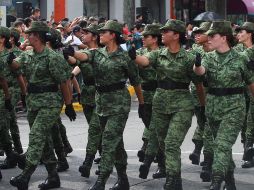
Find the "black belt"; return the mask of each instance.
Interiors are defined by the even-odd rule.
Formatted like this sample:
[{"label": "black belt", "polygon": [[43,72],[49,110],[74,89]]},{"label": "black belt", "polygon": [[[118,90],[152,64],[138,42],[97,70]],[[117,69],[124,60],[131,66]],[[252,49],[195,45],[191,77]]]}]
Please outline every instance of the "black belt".
[{"label": "black belt", "polygon": [[236,88],[208,88],[208,93],[216,96],[223,96],[230,95],[239,94],[243,94],[244,92],[244,88],[242,87],[238,87]]},{"label": "black belt", "polygon": [[32,84],[28,84],[28,85],[27,89],[28,93],[38,93],[53,92],[58,92],[59,88],[58,89],[58,85],[54,84],[45,86],[40,86]]},{"label": "black belt", "polygon": [[84,84],[87,86],[94,86],[95,85],[95,81],[94,78],[86,78],[88,79],[83,79]]},{"label": "black belt", "polygon": [[189,83],[176,82],[174,81],[169,79],[169,80],[158,81],[158,88],[161,88],[167,90],[183,89],[189,90],[188,89],[189,87]]},{"label": "black belt", "polygon": [[155,91],[157,88],[157,81],[149,81],[141,84],[143,90],[146,91]]},{"label": "black belt", "polygon": [[106,92],[110,92],[118,90],[125,88],[125,82],[118,82],[120,83],[116,83],[108,85],[102,86],[97,86],[96,84],[96,90],[100,93]]}]

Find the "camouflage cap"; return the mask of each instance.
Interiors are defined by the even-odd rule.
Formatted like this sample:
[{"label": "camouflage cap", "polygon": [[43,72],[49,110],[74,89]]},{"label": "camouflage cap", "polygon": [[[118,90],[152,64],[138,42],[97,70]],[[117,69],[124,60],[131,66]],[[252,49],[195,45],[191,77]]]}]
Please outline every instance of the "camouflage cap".
[{"label": "camouflage cap", "polygon": [[111,20],[108,20],[103,27],[98,30],[101,31],[106,31],[104,30],[112,31],[117,33],[122,34],[122,28],[123,28],[122,24],[119,23],[119,22]]},{"label": "camouflage cap", "polygon": [[10,30],[6,27],[0,26],[0,36],[3,36],[7,38],[10,38]]},{"label": "camouflage cap", "polygon": [[84,31],[87,31],[92,33],[98,35],[99,33],[98,29],[100,28],[98,25],[94,24],[90,24],[88,27],[82,28]]},{"label": "camouflage cap", "polygon": [[52,39],[57,40],[61,42],[62,39],[61,34],[58,30],[51,28],[50,29],[50,34]]},{"label": "camouflage cap", "polygon": [[181,33],[185,33],[186,31],[185,23],[183,21],[171,19],[172,20],[168,20],[164,26],[159,29],[162,30],[170,30]]},{"label": "camouflage cap", "polygon": [[155,24],[150,24],[146,25],[143,32],[142,33],[143,36],[148,35],[154,35],[158,36],[161,35],[160,26],[161,25]]},{"label": "camouflage cap", "polygon": [[222,34],[233,34],[233,31],[231,26],[231,22],[229,21],[213,21],[209,29],[205,34],[207,35]]},{"label": "camouflage cap", "polygon": [[30,28],[25,31],[25,33],[38,32],[49,32],[49,28],[46,23],[45,23],[41,21],[33,21]]},{"label": "camouflage cap", "polygon": [[14,36],[12,37],[19,39],[20,38],[20,34],[19,30],[18,30],[13,27],[11,27],[10,30],[10,36]]},{"label": "camouflage cap", "polygon": [[242,26],[236,28],[235,31],[238,32],[241,30],[245,30],[250,32],[254,32],[254,23],[250,22],[244,22],[242,25]]},{"label": "camouflage cap", "polygon": [[197,33],[203,33],[208,31],[212,23],[210,22],[202,22],[199,27],[195,30],[193,28],[193,32],[194,34]]}]

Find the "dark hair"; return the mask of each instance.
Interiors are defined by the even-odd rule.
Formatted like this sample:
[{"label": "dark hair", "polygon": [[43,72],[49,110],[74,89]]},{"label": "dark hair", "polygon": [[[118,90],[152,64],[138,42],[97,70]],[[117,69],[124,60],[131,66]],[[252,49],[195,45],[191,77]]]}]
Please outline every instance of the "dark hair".
[{"label": "dark hair", "polygon": [[234,34],[221,34],[222,36],[226,36],[227,42],[229,47],[232,47],[236,45],[237,43],[233,35]]},{"label": "dark hair", "polygon": [[152,38],[157,38],[157,42],[158,46],[163,46],[162,40],[162,36],[160,35],[152,35],[151,34]]},{"label": "dark hair", "polygon": [[141,14],[137,14],[136,17],[136,19],[138,19],[143,16]]},{"label": "dark hair", "polygon": [[143,25],[138,23],[139,24],[137,24],[133,27],[136,28],[138,30],[139,30],[144,27]]},{"label": "dark hair", "polygon": [[106,19],[105,17],[100,17],[98,21],[98,24],[103,23],[105,23]]},{"label": "dark hair", "polygon": [[182,45],[186,44],[187,41],[185,33],[174,32],[175,34],[179,34],[179,43]]},{"label": "dark hair", "polygon": [[35,8],[30,12],[33,14],[38,13],[36,12],[40,12],[40,9],[39,8]]},{"label": "dark hair", "polygon": [[122,36],[122,35],[116,32],[110,31],[110,34],[114,33],[115,35],[116,44],[118,45],[122,44],[126,42]]},{"label": "dark hair", "polygon": [[20,38],[21,37],[17,37],[13,35],[10,36],[14,38],[15,47],[16,46],[18,47],[22,44],[19,42]]},{"label": "dark hair", "polygon": [[79,24],[79,25],[81,28],[85,28],[87,26],[87,22],[84,20],[82,20]]},{"label": "dark hair", "polygon": [[10,49],[12,48],[12,46],[10,42],[9,41],[10,38],[3,35],[0,35],[5,38],[4,44],[5,48]]},{"label": "dark hair", "polygon": [[28,27],[29,27],[32,21],[32,19],[28,17],[24,19],[24,23],[28,29]]},{"label": "dark hair", "polygon": [[40,32],[34,32],[37,33],[40,39],[43,44],[46,44],[47,41],[49,41],[48,35],[47,37],[48,32],[42,31],[38,31]]},{"label": "dark hair", "polygon": [[254,44],[254,32],[249,30],[247,30],[245,29],[247,33],[251,33],[251,36],[252,44]]},{"label": "dark hair", "polygon": [[16,27],[24,25],[23,24],[23,22],[21,21],[17,21],[13,23],[13,27]]}]

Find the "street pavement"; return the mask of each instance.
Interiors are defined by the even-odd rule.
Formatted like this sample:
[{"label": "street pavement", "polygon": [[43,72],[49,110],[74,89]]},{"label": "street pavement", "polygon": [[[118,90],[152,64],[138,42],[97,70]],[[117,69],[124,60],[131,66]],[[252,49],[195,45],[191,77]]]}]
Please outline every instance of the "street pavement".
[{"label": "street pavement", "polygon": [[[75,122],[70,122],[68,118],[62,113],[62,121],[66,127],[69,140],[74,150],[67,158],[70,166],[69,170],[60,174],[61,186],[59,189],[66,190],[86,190],[95,183],[97,177],[94,173],[97,168],[97,164],[94,164],[91,171],[91,175],[89,179],[81,177],[77,167],[83,162],[85,155],[85,148],[87,141],[87,136],[88,126],[83,113],[79,112]],[[128,167],[127,172],[129,179],[131,190],[162,190],[166,179],[152,179],[152,173],[156,171],[156,164],[152,164],[148,178],[145,180],[138,178],[139,173],[138,171],[140,164],[136,155],[142,145],[142,141],[141,139],[144,126],[138,117],[137,110],[135,103],[132,107],[127,123],[124,134],[124,138],[125,148],[128,154]],[[201,167],[199,166],[192,165],[188,158],[194,147],[191,139],[195,129],[196,123],[195,117],[193,117],[192,125],[188,133],[182,146],[182,167],[183,189],[186,190],[202,190],[209,189],[209,183],[202,183],[199,177]],[[241,163],[242,153],[243,151],[241,142],[239,137],[233,148],[233,156],[237,167],[235,172],[236,184],[238,190],[254,190],[254,168],[248,169],[241,169]],[[37,169],[31,178],[29,186],[29,190],[36,190],[39,184],[47,178],[47,173],[43,165],[39,165]],[[19,174],[21,170],[17,168],[7,170],[2,170],[3,178],[0,182],[0,190],[15,190],[9,183],[10,178]],[[20,129],[23,146],[26,150],[28,143],[29,128],[27,120],[23,117],[19,115],[18,122]],[[117,181],[117,175],[115,169],[107,182],[106,188],[107,190]],[[0,157],[0,162],[4,160],[4,157]]]}]

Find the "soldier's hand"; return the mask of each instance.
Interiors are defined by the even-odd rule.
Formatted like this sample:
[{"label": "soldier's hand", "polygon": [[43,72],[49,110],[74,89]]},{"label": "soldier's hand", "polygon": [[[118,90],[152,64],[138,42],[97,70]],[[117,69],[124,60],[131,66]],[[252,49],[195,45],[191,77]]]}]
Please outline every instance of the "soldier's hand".
[{"label": "soldier's hand", "polygon": [[128,53],[129,57],[133,60],[135,60],[137,55],[136,56],[136,52],[135,47],[131,46],[131,47],[128,51]]},{"label": "soldier's hand", "polygon": [[67,106],[66,104],[65,113],[68,117],[69,117],[70,121],[74,121],[76,118],[76,113],[74,109],[72,104],[68,104]]},{"label": "soldier's hand", "polygon": [[6,99],[5,102],[5,107],[10,113],[13,109],[13,105],[11,103],[11,99]]},{"label": "soldier's hand", "polygon": [[10,52],[7,57],[7,61],[8,65],[11,65],[13,61],[16,57],[13,52]]},{"label": "soldier's hand", "polygon": [[201,60],[201,54],[200,53],[196,53],[195,65],[196,67],[200,67],[201,66],[201,62],[202,58]]},{"label": "soldier's hand", "polygon": [[26,95],[22,94],[21,95],[21,100],[23,108],[26,108]]},{"label": "soldier's hand", "polygon": [[63,51],[63,55],[66,56],[66,55],[70,56],[74,56],[75,51],[73,47],[69,45],[69,46],[64,48]]},{"label": "soldier's hand", "polygon": [[254,71],[254,60],[250,60],[247,64],[247,68]]}]

